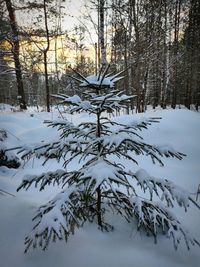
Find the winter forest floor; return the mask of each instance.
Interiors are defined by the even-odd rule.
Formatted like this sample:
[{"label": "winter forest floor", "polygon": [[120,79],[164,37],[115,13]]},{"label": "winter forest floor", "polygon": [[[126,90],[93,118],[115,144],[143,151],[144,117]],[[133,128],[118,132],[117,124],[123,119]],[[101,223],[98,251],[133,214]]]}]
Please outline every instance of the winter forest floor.
[{"label": "winter forest floor", "polygon": [[[116,215],[110,215],[109,221],[115,226],[114,232],[105,233],[98,230],[96,225],[86,224],[70,237],[67,244],[63,242],[51,244],[47,251],[34,250],[24,255],[24,238],[33,225],[31,220],[38,206],[48,201],[59,191],[59,187],[50,187],[40,193],[33,186],[27,191],[15,192],[25,174],[38,174],[45,171],[54,170],[63,167],[51,159],[44,167],[42,166],[42,160],[31,158],[26,164],[22,164],[19,169],[9,169],[5,167],[0,167],[0,189],[10,193],[11,195],[0,193],[0,267],[7,267],[67,267],[133,267],[197,267],[200,263],[200,247],[194,246],[189,252],[183,242],[175,252],[172,240],[160,235],[156,245],[152,237],[148,237],[142,232],[138,232],[135,223],[128,224]],[[147,130],[142,131],[142,135],[147,142],[154,144],[171,144],[176,150],[188,155],[181,161],[171,158],[163,159],[164,167],[152,164],[150,159],[142,156],[138,157],[139,167],[145,169],[151,174],[155,176],[169,179],[188,190],[195,200],[198,186],[200,182],[200,113],[184,109],[170,110],[163,110],[149,111],[144,114],[133,114],[128,116],[142,117],[162,117],[161,122],[154,124]],[[58,134],[56,130],[46,127],[42,121],[54,118],[59,115],[56,111],[52,113],[41,112],[31,109],[25,112],[13,112],[8,108],[0,110],[0,129],[5,129],[9,137],[4,141],[7,148],[41,141],[54,140]],[[200,211],[192,205],[187,212],[175,206],[172,210],[180,220],[196,239],[200,241]],[[66,114],[67,118],[75,123],[84,120],[93,118],[83,113],[75,115]],[[128,118],[124,115],[123,120]],[[200,205],[200,195],[198,201]]]}]

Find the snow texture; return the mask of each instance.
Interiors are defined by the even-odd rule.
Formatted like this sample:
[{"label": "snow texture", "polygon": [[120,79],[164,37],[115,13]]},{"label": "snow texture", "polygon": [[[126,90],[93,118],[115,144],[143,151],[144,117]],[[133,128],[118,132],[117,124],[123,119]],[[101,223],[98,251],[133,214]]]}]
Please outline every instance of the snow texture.
[{"label": "snow texture", "polygon": [[[51,161],[42,167],[43,158],[35,159],[30,158],[26,165],[18,170],[10,170],[4,167],[0,168],[1,177],[0,182],[0,189],[13,193],[18,197],[6,196],[0,196],[1,216],[0,224],[2,229],[0,241],[1,249],[1,265],[10,267],[14,266],[18,267],[47,266],[53,267],[57,265],[62,266],[105,266],[132,266],[133,262],[138,266],[147,266],[168,266],[179,267],[198,266],[200,260],[199,255],[199,248],[195,247],[189,252],[185,249],[184,245],[180,245],[178,251],[174,251],[170,241],[158,236],[159,246],[152,245],[152,239],[134,231],[135,226],[126,224],[117,217],[110,217],[117,231],[108,234],[99,232],[91,224],[86,224],[84,228],[80,229],[67,245],[62,243],[56,246],[50,246],[48,251],[43,254],[39,251],[31,252],[28,256],[23,256],[23,236],[29,231],[31,215],[38,205],[42,205],[51,199],[47,207],[52,207],[51,212],[44,216],[37,231],[41,234],[51,220],[59,239],[67,227],[63,220],[63,214],[60,207],[65,207],[69,195],[63,194],[59,187],[51,187],[44,189],[44,184],[50,180],[56,169],[59,169],[58,173],[61,180],[65,172],[61,168],[63,162],[55,163]],[[166,168],[162,168],[158,165],[152,165],[148,159],[142,155],[138,156],[138,163],[143,169],[135,169],[128,173],[134,176],[141,189],[150,192],[155,189],[163,200],[171,199],[173,195],[178,204],[188,208],[188,200],[191,192],[195,192],[200,181],[198,174],[200,170],[198,161],[200,153],[198,138],[199,129],[199,114],[191,111],[183,110],[150,112],[149,117],[162,117],[162,123],[153,125],[148,132],[143,132],[141,136],[152,143],[175,143],[178,150],[188,155],[182,162],[174,161],[169,158],[166,162]],[[1,114],[0,121],[4,128],[10,130],[13,135],[27,138],[27,144],[32,142],[30,133],[34,133],[34,140],[39,144],[45,139],[45,144],[49,140],[55,140],[55,130],[48,127],[48,133],[42,123],[44,116],[49,116],[49,121],[53,118],[49,115],[35,112],[35,118],[30,118],[29,111],[22,113]],[[176,214],[174,222],[168,230],[168,235],[174,236],[176,245],[185,236],[175,236],[174,227],[181,227],[176,221],[177,217],[199,240],[199,223],[200,215],[192,205],[186,214],[175,206],[170,214],[166,207],[157,202],[157,209],[162,209],[164,213],[172,216]],[[32,186],[29,192],[14,192],[20,184],[20,180],[24,177],[24,181],[30,182],[41,173],[45,174],[38,182],[39,186],[43,188],[43,194],[37,193]],[[141,219],[142,224],[142,215],[141,210],[146,202],[133,196],[131,200]],[[156,210],[151,207],[151,200],[147,200],[150,207],[148,214],[155,226],[157,225],[159,218]],[[13,136],[8,135],[8,146],[18,146],[22,144],[22,140],[18,140]],[[69,121],[82,122],[83,116],[77,114],[70,117]],[[157,148],[162,155],[169,152],[169,145],[163,147],[159,145]],[[171,181],[154,177],[150,174],[154,172],[157,176],[170,178]],[[107,173],[103,171],[105,182],[113,173]],[[99,161],[99,169],[104,168],[107,163]],[[34,126],[30,127],[27,135],[27,127],[31,119]],[[129,126],[129,116],[125,121],[123,115],[121,120]],[[188,233],[186,242],[191,242],[192,238]],[[71,169],[75,169],[77,163],[72,163]],[[166,220],[166,216],[162,215],[161,220]],[[92,169],[88,167],[88,173],[91,174]],[[135,115],[140,122],[140,115]],[[181,226],[183,230],[187,234],[187,230]],[[23,176],[29,172],[30,176]],[[91,257],[85,257],[89,253]],[[45,212],[41,208],[40,212]],[[96,172],[95,176],[100,173]]]}]

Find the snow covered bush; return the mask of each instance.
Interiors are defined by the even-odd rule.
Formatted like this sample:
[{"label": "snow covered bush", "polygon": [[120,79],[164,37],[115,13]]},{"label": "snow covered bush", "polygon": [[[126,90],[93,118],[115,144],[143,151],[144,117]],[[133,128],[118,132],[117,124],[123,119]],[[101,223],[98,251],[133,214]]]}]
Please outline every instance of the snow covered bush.
[{"label": "snow covered bush", "polygon": [[[159,122],[159,118],[150,118],[139,121],[132,119],[122,124],[118,117],[109,118],[105,113],[119,111],[132,98],[115,89],[115,83],[122,78],[120,73],[113,75],[108,75],[108,67],[103,73],[96,76],[83,77],[80,73],[79,78],[75,78],[80,84],[81,91],[85,96],[83,101],[79,96],[53,95],[59,99],[61,105],[65,104],[70,106],[71,113],[78,112],[86,112],[93,115],[94,120],[87,121],[75,124],[64,118],[53,121],[44,121],[50,127],[56,127],[60,133],[60,139],[53,142],[29,147],[21,147],[18,152],[22,154],[23,159],[33,154],[37,157],[45,157],[45,162],[53,158],[63,163],[63,169],[36,175],[25,176],[18,189],[27,189],[33,184],[41,190],[50,184],[62,185],[62,191],[46,204],[39,208],[36,215],[33,219],[35,223],[32,231],[25,239],[26,248],[25,252],[31,247],[40,247],[45,250],[51,241],[67,239],[69,235],[74,233],[75,229],[83,225],[85,221],[96,222],[101,230],[111,231],[114,227],[106,221],[106,214],[113,212],[119,214],[129,222],[136,218],[138,229],[144,230],[156,238],[160,232],[172,238],[176,249],[181,239],[184,239],[188,248],[192,245],[199,244],[185,229],[170,209],[175,203],[187,210],[190,202],[198,206],[190,196],[188,192],[168,180],[150,176],[145,170],[141,169],[134,172],[137,155],[145,155],[152,158],[153,163],[163,164],[161,157],[173,157],[181,160],[184,155],[167,146],[156,146],[145,143],[138,132],[146,128],[152,123]],[[76,169],[70,168],[70,163],[74,160],[79,160]],[[142,189],[146,194],[140,197],[138,187]],[[156,195],[156,201],[153,200]]]},{"label": "snow covered bush", "polygon": [[17,156],[11,151],[7,151],[7,146],[5,145],[5,141],[7,138],[7,133],[4,129],[0,129],[0,167],[3,166],[5,166],[9,168],[18,168],[20,166],[20,162]]}]

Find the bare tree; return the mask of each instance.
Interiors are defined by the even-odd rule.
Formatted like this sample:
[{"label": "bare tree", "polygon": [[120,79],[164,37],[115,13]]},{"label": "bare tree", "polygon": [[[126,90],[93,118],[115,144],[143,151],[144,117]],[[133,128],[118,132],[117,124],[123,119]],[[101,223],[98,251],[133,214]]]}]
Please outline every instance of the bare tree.
[{"label": "bare tree", "polygon": [[14,60],[16,77],[17,83],[18,92],[18,96],[20,100],[20,108],[23,109],[27,109],[26,105],[24,89],[23,84],[23,80],[21,68],[20,57],[19,59],[20,49],[20,43],[17,24],[15,13],[11,0],[5,0],[6,5],[10,21],[10,24],[12,32],[12,36],[11,40],[9,40],[12,46],[12,52]]}]

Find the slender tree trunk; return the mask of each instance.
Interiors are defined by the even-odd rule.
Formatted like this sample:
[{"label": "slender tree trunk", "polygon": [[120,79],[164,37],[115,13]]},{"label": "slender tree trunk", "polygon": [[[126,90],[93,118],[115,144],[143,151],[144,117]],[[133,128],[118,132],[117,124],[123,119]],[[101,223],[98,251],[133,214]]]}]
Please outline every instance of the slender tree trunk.
[{"label": "slender tree trunk", "polygon": [[[99,227],[103,228],[102,227],[102,223],[101,210],[101,186],[98,186],[97,191],[96,189],[97,195],[97,218]],[[102,114],[98,113],[97,116],[97,122],[96,137],[100,138],[99,137],[101,136],[101,132],[100,115]],[[101,149],[101,145],[99,142],[98,146],[98,150],[100,153]],[[99,95],[99,90],[98,93]]]},{"label": "slender tree trunk", "polygon": [[136,90],[137,100],[136,112],[140,113],[142,112],[141,105],[141,99],[143,90],[141,82],[142,78],[142,66],[143,62],[141,62],[140,58],[142,55],[143,48],[141,43],[140,42],[141,38],[139,29],[138,20],[138,14],[139,6],[138,1],[134,0],[131,1],[132,11],[132,16],[133,20],[132,23],[134,28],[135,34],[135,54],[136,52],[135,61],[135,67],[134,65],[135,70],[134,73],[133,86]]},{"label": "slender tree trunk", "polygon": [[8,11],[10,22],[12,33],[12,52],[14,60],[16,77],[17,83],[18,95],[20,102],[20,108],[23,109],[27,109],[26,105],[24,89],[23,85],[23,81],[21,67],[19,56],[20,50],[19,37],[18,33],[17,24],[15,16],[15,11],[12,5],[11,0],[6,0],[6,6]]},{"label": "slender tree trunk", "polygon": [[105,38],[105,32],[104,17],[105,11],[104,13],[105,7],[105,0],[99,0],[99,40],[100,54],[100,61],[103,71],[106,67],[107,62],[106,59],[106,55]]},{"label": "slender tree trunk", "polygon": [[176,0],[175,13],[175,23],[174,40],[174,55],[175,59],[174,66],[173,74],[174,78],[174,83],[172,95],[172,101],[171,106],[174,110],[176,108],[177,100],[177,81],[178,71],[177,67],[178,63],[178,49],[179,43],[178,45],[179,37],[179,30],[180,16],[181,0]]},{"label": "slender tree trunk", "polygon": [[165,109],[166,107],[166,95],[168,83],[167,84],[168,76],[168,49],[166,40],[167,36],[167,5],[165,2],[164,7],[164,32],[163,55],[163,81],[161,95],[161,103],[160,103],[162,108]]},{"label": "slender tree trunk", "polygon": [[98,65],[98,53],[97,48],[98,50],[97,45],[97,43],[95,43],[95,74],[97,77]]},{"label": "slender tree trunk", "polygon": [[47,60],[47,52],[45,49],[43,53],[44,58],[44,62],[45,74],[45,79],[46,95],[46,102],[47,112],[50,112],[50,92],[49,87],[48,74],[47,63],[48,65]]},{"label": "slender tree trunk", "polygon": [[47,45],[45,49],[43,50],[44,60],[45,77],[46,96],[46,102],[47,112],[50,112],[50,93],[48,77],[48,67],[47,56],[50,44],[49,37],[48,23],[47,19],[47,15],[46,2],[48,0],[43,0],[44,17],[45,21],[45,25],[46,35]]}]

